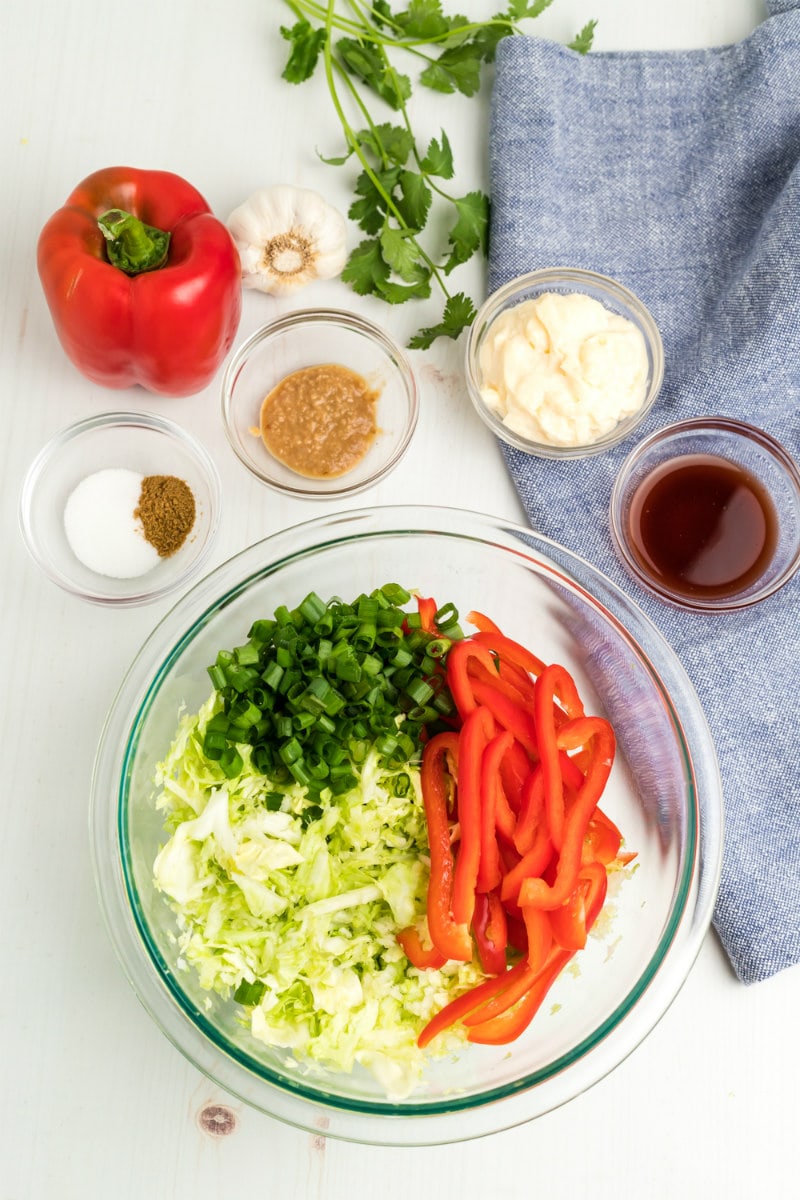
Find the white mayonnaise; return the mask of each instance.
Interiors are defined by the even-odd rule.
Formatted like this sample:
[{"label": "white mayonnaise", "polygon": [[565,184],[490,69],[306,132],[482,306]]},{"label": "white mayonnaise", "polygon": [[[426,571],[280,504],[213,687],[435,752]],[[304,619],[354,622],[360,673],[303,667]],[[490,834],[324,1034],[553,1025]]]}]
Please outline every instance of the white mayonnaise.
[{"label": "white mayonnaise", "polygon": [[606,309],[601,303],[582,293],[546,293],[506,310],[491,324],[480,351],[481,395],[486,404],[510,430],[532,441],[565,447],[591,444],[612,430],[623,419],[636,412],[646,400],[648,373],[648,358],[644,338],[634,323]]}]

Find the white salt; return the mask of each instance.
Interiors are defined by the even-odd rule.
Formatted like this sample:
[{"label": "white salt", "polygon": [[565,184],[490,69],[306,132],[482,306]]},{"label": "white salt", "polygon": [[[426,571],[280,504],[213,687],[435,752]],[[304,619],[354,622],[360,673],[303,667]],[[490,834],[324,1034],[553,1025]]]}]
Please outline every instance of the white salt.
[{"label": "white salt", "polygon": [[143,476],[134,471],[123,468],[106,468],[86,477],[77,486],[68,498],[64,512],[64,523],[67,539],[74,554],[85,566],[97,573],[109,577],[125,579],[143,575],[157,565],[160,559],[157,549],[145,538],[142,523],[133,515],[139,504]]}]

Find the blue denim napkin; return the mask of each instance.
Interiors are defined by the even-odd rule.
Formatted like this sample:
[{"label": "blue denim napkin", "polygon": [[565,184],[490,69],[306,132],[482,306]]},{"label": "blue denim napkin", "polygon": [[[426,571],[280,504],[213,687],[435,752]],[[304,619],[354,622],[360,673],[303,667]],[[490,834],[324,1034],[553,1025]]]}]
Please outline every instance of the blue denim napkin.
[{"label": "blue denim napkin", "polygon": [[[490,132],[491,228],[489,290],[517,275],[543,266],[576,265],[616,277],[641,297],[660,325],[667,359],[663,390],[640,435],[688,416],[722,414],[749,420],[776,436],[797,459],[800,449],[800,3],[772,0],[767,20],[740,44],[699,51],[592,53],[585,57],[546,41],[516,35],[501,42],[497,58]],[[593,562],[632,595],[675,648],[700,697],[715,739],[723,780],[726,826],[722,881],[714,921],[737,975],[746,983],[764,979],[800,959],[800,575],[772,598],[746,611],[719,617],[674,611],[637,588],[618,566],[610,538],[607,513],[613,479],[635,440],[628,440],[614,452],[567,463],[536,459],[503,447],[508,466],[533,526]]]}]

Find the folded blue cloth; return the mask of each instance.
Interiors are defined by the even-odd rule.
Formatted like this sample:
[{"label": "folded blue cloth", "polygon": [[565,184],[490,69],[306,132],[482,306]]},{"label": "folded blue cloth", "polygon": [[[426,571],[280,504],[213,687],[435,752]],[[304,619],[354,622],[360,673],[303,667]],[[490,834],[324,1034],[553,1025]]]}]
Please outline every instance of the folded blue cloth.
[{"label": "folded blue cloth", "polygon": [[[615,277],[641,297],[660,326],[667,356],[663,391],[636,437],[683,418],[717,413],[747,420],[775,435],[797,459],[800,453],[800,4],[771,0],[768,19],[740,44],[700,51],[594,53],[584,56],[540,39],[514,36],[498,46],[490,135],[491,228],[489,290],[518,274],[546,266],[581,266]],[[632,594],[674,647],[698,692],[715,739],[723,781],[726,826],[722,883],[713,921],[737,974],[746,983],[765,978],[800,960],[800,574],[771,599],[737,614],[710,616],[676,611],[639,590],[619,567],[609,538],[608,507],[614,477],[636,438],[606,454],[565,462],[535,459],[504,446],[507,463],[533,527],[587,558]]]}]

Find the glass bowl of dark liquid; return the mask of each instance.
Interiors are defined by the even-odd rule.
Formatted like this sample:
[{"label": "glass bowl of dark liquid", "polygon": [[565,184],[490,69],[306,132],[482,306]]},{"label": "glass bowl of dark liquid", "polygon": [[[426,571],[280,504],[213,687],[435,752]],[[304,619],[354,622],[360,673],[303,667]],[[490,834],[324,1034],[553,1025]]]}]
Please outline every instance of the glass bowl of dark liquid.
[{"label": "glass bowl of dark liquid", "polygon": [[767,433],[751,425],[724,417],[687,420],[662,429],[641,443],[625,461],[613,489],[611,501],[611,532],[622,562],[640,584],[671,604],[700,611],[727,611],[747,607],[764,599],[784,585],[800,566],[800,470],[786,449]]}]

